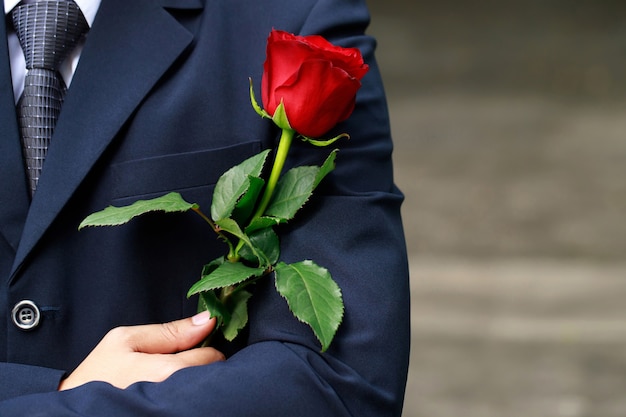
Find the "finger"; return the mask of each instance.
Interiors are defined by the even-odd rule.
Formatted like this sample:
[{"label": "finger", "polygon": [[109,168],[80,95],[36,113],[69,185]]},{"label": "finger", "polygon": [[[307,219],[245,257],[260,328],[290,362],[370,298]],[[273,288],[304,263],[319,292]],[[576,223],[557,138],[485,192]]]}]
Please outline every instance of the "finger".
[{"label": "finger", "polygon": [[225,356],[219,350],[209,347],[203,347],[201,348],[196,348],[172,354],[151,354],[139,352],[135,352],[134,368],[132,370],[139,373],[132,375],[125,373],[125,377],[132,382],[140,380],[144,381],[157,382],[163,381],[177,371],[190,367],[206,365],[225,360]]},{"label": "finger", "polygon": [[163,381],[179,370],[191,367],[206,365],[225,360],[224,355],[216,349],[207,347],[208,348],[197,348],[173,354],[152,354],[137,352],[133,353],[135,357],[133,361],[133,366],[128,368],[122,373],[115,376],[113,384],[121,388],[125,388],[131,384],[140,381],[155,382],[159,382]]},{"label": "finger", "polygon": [[210,318],[210,314],[206,311],[189,318],[161,324],[134,326],[125,328],[126,333],[124,341],[129,349],[136,352],[151,353],[174,353],[183,351],[191,348],[197,345],[208,336],[215,326],[216,320]]},{"label": "finger", "polygon": [[209,347],[202,347],[180,352],[175,354],[176,360],[180,362],[182,368],[193,366],[207,365],[215,362],[224,361],[225,357],[223,353],[216,349]]}]

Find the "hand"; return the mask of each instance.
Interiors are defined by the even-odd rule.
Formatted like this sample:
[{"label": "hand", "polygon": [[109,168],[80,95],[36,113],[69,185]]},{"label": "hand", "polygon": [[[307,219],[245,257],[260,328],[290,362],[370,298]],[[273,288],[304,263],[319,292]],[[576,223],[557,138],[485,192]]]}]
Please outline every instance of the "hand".
[{"label": "hand", "polygon": [[193,317],[168,323],[114,328],[109,332],[86,358],[59,386],[59,390],[66,390],[93,381],[103,381],[123,389],[136,382],[142,381],[157,382],[163,381],[176,371],[188,367],[208,364],[226,359],[222,353],[213,348],[207,347],[195,348],[215,327],[215,319],[210,319],[208,312],[202,312]]}]

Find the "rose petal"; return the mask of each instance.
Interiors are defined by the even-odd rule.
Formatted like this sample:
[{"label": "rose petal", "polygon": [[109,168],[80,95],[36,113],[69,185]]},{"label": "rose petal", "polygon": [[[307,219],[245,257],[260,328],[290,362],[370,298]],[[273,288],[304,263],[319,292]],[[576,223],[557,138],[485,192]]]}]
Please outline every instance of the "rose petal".
[{"label": "rose petal", "polygon": [[356,92],[360,87],[360,81],[368,69],[358,48],[346,48],[334,45],[319,35],[301,36],[282,31],[273,30],[268,37],[267,52],[262,81],[262,100],[265,111],[273,116],[282,100],[291,127],[303,135],[311,137],[320,137],[339,122],[345,120],[354,110]]},{"label": "rose petal", "polygon": [[343,69],[333,66],[331,62],[324,60],[310,60],[303,62],[298,73],[291,84],[276,89],[276,99],[282,99],[285,104],[285,110],[291,126],[300,134],[310,137],[319,137],[326,133],[339,122],[345,120],[351,113],[354,107],[356,94],[360,86],[360,81],[350,75]]}]

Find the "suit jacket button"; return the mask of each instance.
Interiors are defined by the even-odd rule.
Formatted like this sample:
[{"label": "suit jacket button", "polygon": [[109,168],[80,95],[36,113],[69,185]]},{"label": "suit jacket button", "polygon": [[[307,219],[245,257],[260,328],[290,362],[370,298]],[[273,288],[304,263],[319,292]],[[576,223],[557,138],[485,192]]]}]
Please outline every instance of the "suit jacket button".
[{"label": "suit jacket button", "polygon": [[37,327],[40,321],[40,312],[36,304],[29,300],[24,300],[17,303],[12,310],[12,321],[20,330],[31,330]]}]

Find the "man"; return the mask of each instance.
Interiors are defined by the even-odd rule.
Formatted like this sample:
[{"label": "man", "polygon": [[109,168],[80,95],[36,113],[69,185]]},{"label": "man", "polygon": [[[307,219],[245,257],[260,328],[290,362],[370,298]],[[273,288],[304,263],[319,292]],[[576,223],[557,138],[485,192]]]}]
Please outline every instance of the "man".
[{"label": "man", "polygon": [[[22,154],[15,107],[25,70],[21,69],[14,29],[8,17],[0,26],[0,275],[0,310],[5,316],[0,329],[0,416],[139,416],[215,415],[220,416],[400,416],[407,368],[409,335],[407,262],[399,212],[402,197],[393,184],[388,116],[382,86],[373,56],[374,41],[364,33],[369,17],[363,0],[271,0],[260,2],[237,0],[105,0],[92,2],[76,0],[90,26],[86,39],[65,62],[64,78],[69,87],[34,194],[30,195]],[[259,91],[267,36],[273,27],[300,35],[319,34],[340,45],[360,48],[370,67],[351,118],[336,129],[352,136],[341,147],[336,170],[328,177],[298,218],[280,231],[282,258],[288,262],[310,258],[329,269],[342,290],[347,311],[331,348],[324,354],[309,328],[296,320],[268,278],[257,284],[250,306],[250,324],[237,342],[212,348],[194,348],[215,326],[206,314],[194,315],[197,300],[186,300],[186,291],[198,278],[202,265],[225,251],[203,222],[192,215],[146,215],[122,227],[77,231],[82,218],[111,204],[120,205],[174,191],[208,209],[213,185],[224,170],[263,149],[275,147],[277,133],[271,123],[258,117],[248,102],[248,77],[252,77]],[[326,152],[298,142],[292,150],[291,165],[322,162]],[[5,14],[9,14],[16,1],[5,0]]]}]

